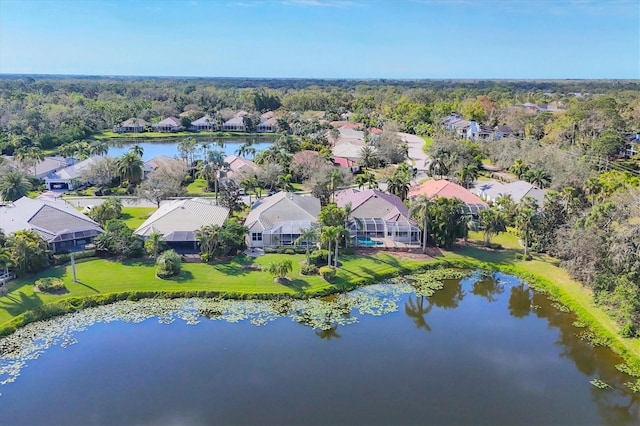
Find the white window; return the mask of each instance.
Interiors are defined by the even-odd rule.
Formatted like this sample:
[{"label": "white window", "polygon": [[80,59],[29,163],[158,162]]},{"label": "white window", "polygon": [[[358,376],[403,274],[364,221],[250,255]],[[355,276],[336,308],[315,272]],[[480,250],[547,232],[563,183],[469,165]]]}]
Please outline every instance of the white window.
[{"label": "white window", "polygon": [[262,233],[252,233],[251,236],[252,241],[262,241]]}]

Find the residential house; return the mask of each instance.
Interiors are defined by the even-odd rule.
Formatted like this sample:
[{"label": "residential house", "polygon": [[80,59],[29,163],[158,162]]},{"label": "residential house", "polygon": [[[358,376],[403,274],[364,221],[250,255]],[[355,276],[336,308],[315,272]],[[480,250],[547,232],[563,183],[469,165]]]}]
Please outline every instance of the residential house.
[{"label": "residential house", "polygon": [[394,195],[383,192],[376,189],[360,190],[351,188],[339,191],[335,195],[336,203],[339,207],[343,207],[350,203],[351,211],[348,221],[348,227],[354,244],[360,246],[396,246],[400,243],[411,245],[419,245],[421,240],[421,231],[414,221],[409,218],[408,210],[400,198]]},{"label": "residential house", "polygon": [[216,119],[207,114],[206,115],[191,122],[190,130],[199,131],[212,131],[216,130]]},{"label": "residential house", "polygon": [[222,226],[229,215],[229,209],[216,205],[213,200],[204,198],[187,199],[175,200],[165,203],[134,231],[135,234],[145,239],[150,237],[154,233],[160,234],[169,247],[181,252],[194,252],[198,250],[196,233],[204,226],[213,225]]},{"label": "residential house", "polygon": [[516,204],[520,202],[526,196],[533,198],[538,204],[538,206],[542,206],[546,192],[530,183],[520,180],[505,184],[494,180],[489,181],[481,181],[471,190],[476,194],[489,202],[494,202],[500,197],[504,195],[509,195]]},{"label": "residential house", "polygon": [[55,199],[43,198],[31,199],[27,197],[23,197],[12,203],[0,205],[0,227],[7,235],[22,230],[32,230],[36,232],[48,243],[50,248],[54,253],[61,252],[83,250],[86,245],[91,243],[94,237],[104,232],[98,224],[80,212],[60,198]]},{"label": "residential house", "polygon": [[144,162],[143,169],[145,177],[150,173],[160,167],[164,167],[169,166],[178,162],[184,165],[184,162],[175,158],[170,157],[163,154],[160,154]]},{"label": "residential house", "polygon": [[25,167],[14,157],[10,156],[3,156],[9,166],[15,169],[19,169],[23,170],[31,176],[34,176],[42,180],[48,175],[69,166],[73,165],[76,159],[61,157],[62,156],[47,157],[33,165]]},{"label": "residential house", "polygon": [[625,136],[625,144],[624,148],[621,153],[624,157],[628,158],[632,158],[640,152],[640,131],[635,133],[631,134]]},{"label": "residential house", "polygon": [[118,125],[113,127],[113,131],[116,133],[137,133],[144,132],[146,128],[150,126],[150,123],[142,119],[136,118],[131,118],[124,121]]},{"label": "residential house", "polygon": [[91,183],[86,181],[83,176],[86,171],[102,157],[94,156],[72,165],[48,174],[44,179],[45,185],[48,190],[54,190],[59,189],[72,190],[84,184]]},{"label": "residential house", "polygon": [[241,175],[250,175],[257,172],[259,168],[254,162],[245,158],[233,155],[225,158],[224,162],[228,165],[228,169],[226,173],[226,177],[232,179]]},{"label": "residential house", "polygon": [[246,128],[243,116],[236,116],[223,123],[221,129],[224,131],[235,131],[242,132],[246,131]]},{"label": "residential house", "polygon": [[320,211],[320,200],[310,195],[303,195],[292,193],[280,192],[271,196],[261,199],[254,203],[245,221],[245,225],[249,230],[247,241],[248,247],[268,247],[289,246],[294,244],[296,239],[301,235],[303,229],[308,228],[317,224],[317,217]]},{"label": "residential house", "polygon": [[268,111],[260,116],[260,121],[256,129],[258,133],[259,132],[273,132],[277,131],[277,121],[272,111]]},{"label": "residential house", "polygon": [[509,137],[515,137],[520,138],[524,136],[524,133],[520,130],[514,130],[508,126],[504,125],[500,126],[495,126],[493,130],[493,139],[498,140]]},{"label": "residential house", "polygon": [[181,126],[181,121],[177,118],[172,116],[152,125],[154,131],[159,132],[163,132],[167,133],[179,131]]},{"label": "residential house", "polygon": [[465,188],[453,182],[446,180],[436,180],[432,179],[427,181],[420,185],[414,186],[410,188],[408,196],[410,199],[415,197],[424,196],[430,200],[437,198],[456,198],[464,202],[469,213],[476,215],[481,210],[488,208],[488,204]]}]

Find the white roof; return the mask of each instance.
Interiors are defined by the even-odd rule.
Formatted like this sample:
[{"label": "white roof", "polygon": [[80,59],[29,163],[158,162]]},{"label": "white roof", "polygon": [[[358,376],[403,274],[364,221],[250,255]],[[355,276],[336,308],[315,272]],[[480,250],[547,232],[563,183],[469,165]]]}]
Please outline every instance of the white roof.
[{"label": "white roof", "polygon": [[215,120],[208,114],[198,119],[191,122],[191,125],[195,126],[200,125],[211,125],[215,123]]},{"label": "white roof", "polygon": [[[333,156],[338,157],[342,157],[354,160],[357,160],[361,158],[361,152],[364,146],[364,142],[360,144],[348,142],[346,143],[338,143],[332,148],[332,152]],[[370,147],[375,151],[377,149],[374,147]]]},{"label": "white roof", "polygon": [[279,226],[284,223],[288,223],[295,222],[299,224],[304,223],[304,228],[308,224],[317,222],[317,217],[320,211],[320,200],[310,195],[301,195],[293,193],[280,192],[260,200],[253,205],[249,214],[244,224],[251,230],[270,230]]},{"label": "white roof", "polygon": [[55,172],[50,173],[44,180],[50,181],[55,180],[55,181],[62,180],[67,181],[80,178],[84,172],[88,170],[90,166],[97,162],[101,157],[97,156],[93,156],[86,159],[78,163]]},{"label": "white roof", "polygon": [[215,225],[222,226],[229,215],[229,209],[216,205],[213,200],[202,198],[194,198],[190,199],[176,200],[163,205],[155,212],[139,227],[133,232],[140,236],[149,236],[153,233],[158,233],[164,236],[165,240],[176,241],[195,241],[195,233],[204,226],[211,225]]},{"label": "white roof", "polygon": [[27,197],[23,197],[13,203],[0,207],[0,228],[8,234],[21,230],[33,230],[37,232],[49,243],[64,233],[89,231],[93,235],[103,232],[98,224],[61,199],[31,199]]}]

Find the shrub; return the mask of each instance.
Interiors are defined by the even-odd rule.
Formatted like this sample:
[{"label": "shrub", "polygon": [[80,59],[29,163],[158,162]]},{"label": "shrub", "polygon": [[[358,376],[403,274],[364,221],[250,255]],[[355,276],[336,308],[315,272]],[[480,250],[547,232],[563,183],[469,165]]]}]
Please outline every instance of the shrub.
[{"label": "shrub", "polygon": [[330,282],[331,281],[335,279],[336,274],[336,270],[334,267],[328,266],[324,266],[319,269],[319,272],[323,279]]},{"label": "shrub", "polygon": [[[58,253],[53,256],[53,260],[55,265],[61,265],[66,263],[70,261],[70,253]],[[85,250],[83,251],[74,252],[74,256],[75,260],[92,257],[96,257],[96,250]]]},{"label": "shrub", "polygon": [[289,248],[285,248],[287,249],[284,249],[283,253],[289,255],[293,255],[297,253],[293,250],[295,249]]},{"label": "shrub", "polygon": [[66,289],[64,283],[61,279],[53,277],[46,277],[40,279],[35,282],[35,286],[39,291],[44,292],[54,292],[64,290]]},{"label": "shrub", "polygon": [[326,265],[326,264],[328,260],[328,250],[322,249],[318,249],[311,252],[310,257],[310,262],[313,264],[318,265],[316,266]]},{"label": "shrub", "polygon": [[316,275],[318,272],[318,268],[315,264],[306,265],[306,263],[301,266],[301,274],[304,275]]},{"label": "shrub", "polygon": [[160,278],[166,278],[178,275],[181,270],[181,256],[173,250],[169,250],[162,253],[158,258],[156,262],[156,275]]}]

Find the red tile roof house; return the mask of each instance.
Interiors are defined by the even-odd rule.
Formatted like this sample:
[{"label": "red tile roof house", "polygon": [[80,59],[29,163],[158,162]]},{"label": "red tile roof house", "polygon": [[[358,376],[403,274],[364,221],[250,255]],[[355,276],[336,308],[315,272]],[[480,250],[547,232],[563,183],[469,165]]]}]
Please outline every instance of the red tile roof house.
[{"label": "red tile roof house", "polygon": [[383,246],[396,247],[400,245],[420,246],[421,232],[416,223],[409,216],[407,208],[399,197],[374,189],[361,191],[351,188],[336,193],[336,203],[340,208],[351,203],[351,212],[348,226],[352,239],[357,246]]},{"label": "red tile roof house", "polygon": [[169,117],[161,121],[152,125],[155,131],[160,132],[178,132],[181,126],[181,122],[178,118],[174,117]]},{"label": "red tile roof house", "polygon": [[488,204],[478,197],[463,187],[447,180],[429,180],[420,185],[411,187],[408,196],[411,199],[422,195],[426,196],[430,200],[438,197],[451,198],[457,198],[466,204],[468,209],[471,214],[476,215],[480,210],[488,208]]}]

